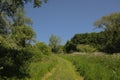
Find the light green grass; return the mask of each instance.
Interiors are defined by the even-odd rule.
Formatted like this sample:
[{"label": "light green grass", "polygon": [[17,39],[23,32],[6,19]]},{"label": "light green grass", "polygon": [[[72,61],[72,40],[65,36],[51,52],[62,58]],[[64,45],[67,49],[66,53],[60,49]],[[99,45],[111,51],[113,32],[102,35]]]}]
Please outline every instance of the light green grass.
[{"label": "light green grass", "polygon": [[26,78],[25,80],[42,80],[42,77],[47,73],[53,69],[51,68],[54,68],[57,63],[57,59],[52,55],[48,56],[44,56],[43,60],[42,61],[32,62],[29,68],[30,68],[30,73],[29,71],[30,75],[30,78]]},{"label": "light green grass", "polygon": [[48,56],[43,56],[42,61],[40,61],[32,62],[29,67],[30,72],[29,70],[30,77],[29,78],[19,79],[14,78],[16,79],[13,79],[13,78],[9,80],[84,80],[82,79],[84,78],[80,77],[79,72],[78,74],[75,70],[75,68],[70,61],[67,60],[57,56],[58,55],[50,55]]},{"label": "light green grass", "polygon": [[87,54],[89,55],[62,55],[60,56],[72,62],[75,66],[78,72],[83,76],[85,80],[120,80],[120,55],[95,55],[89,54],[91,55]]},{"label": "light green grass", "polygon": [[68,61],[62,58],[59,58],[58,56],[58,65],[56,66],[56,70],[54,71],[55,72],[51,74],[53,75],[46,80],[84,80],[79,76],[80,75],[75,72],[75,69],[71,62]]}]

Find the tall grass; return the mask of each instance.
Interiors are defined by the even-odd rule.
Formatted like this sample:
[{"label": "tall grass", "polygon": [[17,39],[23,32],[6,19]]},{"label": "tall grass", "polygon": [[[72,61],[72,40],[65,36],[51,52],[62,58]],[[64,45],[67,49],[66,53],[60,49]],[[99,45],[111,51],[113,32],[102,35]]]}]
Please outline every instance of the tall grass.
[{"label": "tall grass", "polygon": [[31,62],[29,68],[28,66],[29,73],[29,77],[27,77],[20,79],[16,77],[8,78],[3,78],[5,79],[1,78],[0,79],[1,80],[42,80],[42,79],[44,76],[46,74],[50,71],[56,66],[57,62],[57,60],[55,56],[51,55],[42,55],[42,57],[39,57],[42,59],[38,61],[35,61]]},{"label": "tall grass", "polygon": [[[80,77],[78,73],[75,72],[75,68],[70,61],[66,60],[62,58],[58,57],[58,63],[56,67],[56,71],[55,69],[54,74],[53,72],[51,78],[50,76],[48,80],[83,80],[82,77]],[[47,79],[46,78],[46,80],[47,80]]]},{"label": "tall grass", "polygon": [[64,57],[64,58],[69,60],[75,65],[77,72],[79,72],[81,76],[83,76],[85,80],[120,80],[120,55],[68,55],[66,56],[65,55],[61,56]]},{"label": "tall grass", "polygon": [[26,79],[27,80],[41,80],[43,76],[47,73],[52,70],[52,68],[56,66],[57,62],[57,59],[52,55],[48,55],[50,56],[44,56],[42,60],[43,61],[35,62],[31,63],[30,67],[28,68],[30,68],[30,72],[29,72],[31,77]]}]

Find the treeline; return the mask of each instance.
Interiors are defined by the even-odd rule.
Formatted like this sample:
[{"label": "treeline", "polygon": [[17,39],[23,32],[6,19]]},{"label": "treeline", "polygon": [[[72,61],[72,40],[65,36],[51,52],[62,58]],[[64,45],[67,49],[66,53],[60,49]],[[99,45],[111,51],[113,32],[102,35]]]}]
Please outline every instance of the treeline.
[{"label": "treeline", "polygon": [[109,53],[119,53],[120,51],[120,13],[116,13],[112,14],[109,15],[105,16],[104,16],[99,20],[94,23],[95,26],[99,28],[101,28],[104,30],[101,32],[95,33],[97,32],[90,33],[76,34],[71,40],[66,43],[65,48],[66,52],[72,52],[81,51],[85,52],[83,51],[87,52],[85,51],[89,52],[92,51],[90,52],[99,51]]},{"label": "treeline", "polygon": [[[31,62],[36,61],[40,61],[41,57],[41,55],[47,55],[51,52],[49,47],[46,44],[42,43],[36,43],[35,45],[35,38],[36,34],[35,33],[31,27],[32,23],[31,19],[25,16],[25,12],[24,7],[28,2],[33,3],[33,7],[40,7],[42,2],[45,1],[45,2],[48,0],[40,0],[42,1],[36,0],[32,0],[34,1],[28,0],[0,0],[0,80],[14,80],[11,78],[17,78],[16,80],[19,78],[30,77],[29,72],[29,71],[28,67]],[[34,42],[34,46],[33,44]]]}]

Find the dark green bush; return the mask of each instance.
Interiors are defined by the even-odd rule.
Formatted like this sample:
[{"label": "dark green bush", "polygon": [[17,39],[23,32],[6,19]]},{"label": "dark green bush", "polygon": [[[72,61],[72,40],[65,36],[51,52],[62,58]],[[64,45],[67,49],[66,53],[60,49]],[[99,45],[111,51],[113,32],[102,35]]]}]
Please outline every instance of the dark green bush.
[{"label": "dark green bush", "polygon": [[12,39],[5,37],[1,37],[0,35],[0,65],[1,69],[0,70],[0,74],[1,78],[6,77],[8,78],[13,77],[17,77],[21,78],[29,75],[28,72],[29,74],[27,67],[30,65],[28,64],[31,59],[33,54],[31,54],[33,53],[29,51],[30,47],[31,46],[27,47],[23,47],[25,48],[16,45]]},{"label": "dark green bush", "polygon": [[76,44],[71,41],[67,41],[67,42],[64,47],[64,52],[71,53],[77,51],[76,48]]},{"label": "dark green bush", "polygon": [[120,35],[120,30],[116,31],[103,31],[98,33],[92,32],[94,33],[89,33],[75,34],[73,38],[71,38],[71,40],[66,43],[64,48],[66,52],[69,52],[67,53],[71,52],[75,52],[79,49],[75,49],[79,46],[76,45],[80,45],[82,44],[86,46],[87,47],[86,45],[88,45],[92,47],[97,49],[97,51],[108,53],[110,54],[115,53],[119,53],[120,51],[120,44],[119,46],[120,42],[120,37],[119,33]]}]

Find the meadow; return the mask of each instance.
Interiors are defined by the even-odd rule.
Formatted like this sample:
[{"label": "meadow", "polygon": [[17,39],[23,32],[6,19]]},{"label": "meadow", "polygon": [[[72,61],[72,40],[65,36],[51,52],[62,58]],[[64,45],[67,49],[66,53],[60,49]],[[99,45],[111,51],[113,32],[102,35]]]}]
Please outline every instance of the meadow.
[{"label": "meadow", "polygon": [[120,55],[101,55],[89,54],[81,55],[77,54],[73,55],[74,54],[70,55],[59,55],[62,57],[65,59],[66,59],[72,62],[72,63],[75,67],[77,72],[79,72],[80,75],[84,77],[84,80],[120,80]]}]

